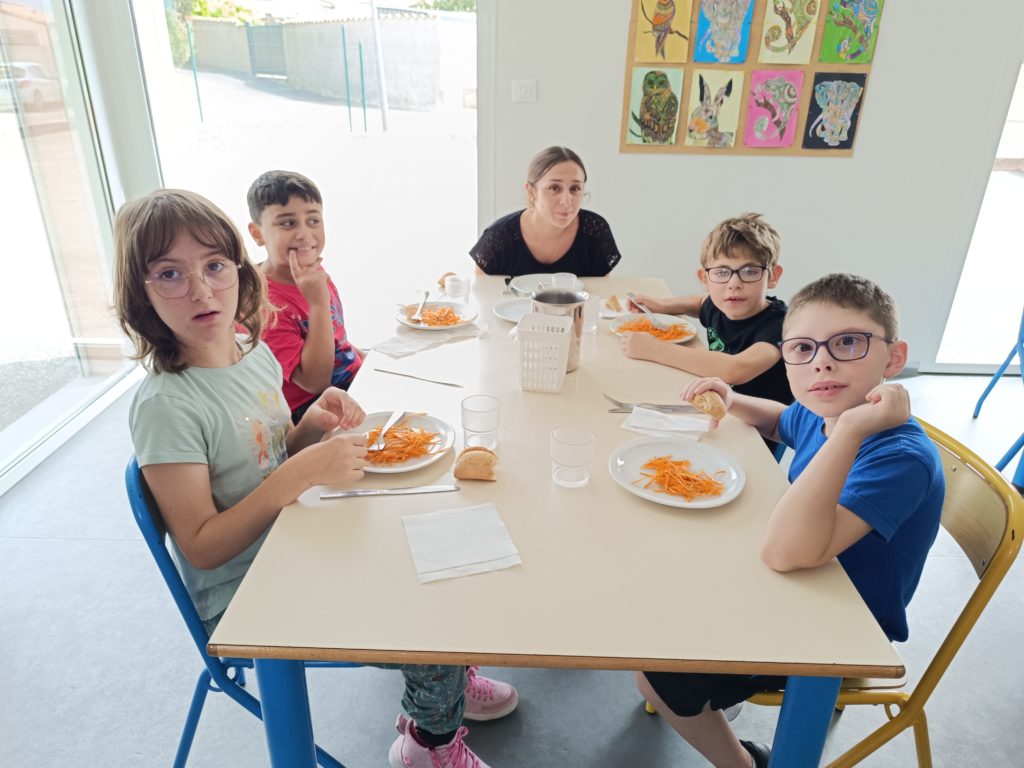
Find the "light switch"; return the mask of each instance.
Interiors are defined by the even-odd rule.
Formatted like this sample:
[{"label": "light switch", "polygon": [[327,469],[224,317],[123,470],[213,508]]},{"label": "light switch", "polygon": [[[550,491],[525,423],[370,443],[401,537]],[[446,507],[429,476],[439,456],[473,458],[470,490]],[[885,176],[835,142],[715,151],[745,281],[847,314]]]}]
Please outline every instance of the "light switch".
[{"label": "light switch", "polygon": [[537,101],[537,80],[512,80],[512,96],[511,98],[513,103],[525,103]]}]

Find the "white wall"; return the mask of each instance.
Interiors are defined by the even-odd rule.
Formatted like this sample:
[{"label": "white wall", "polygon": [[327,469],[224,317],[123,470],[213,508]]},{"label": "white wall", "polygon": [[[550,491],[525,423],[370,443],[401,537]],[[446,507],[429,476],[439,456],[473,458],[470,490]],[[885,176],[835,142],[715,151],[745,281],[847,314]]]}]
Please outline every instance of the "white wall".
[{"label": "white wall", "polygon": [[[1019,0],[987,0],[983,10],[956,0],[886,2],[852,159],[622,154],[618,151],[630,0],[597,3],[580,0],[480,0],[479,213],[481,228],[502,213],[522,206],[526,167],[531,156],[546,145],[565,144],[578,151],[588,167],[590,207],[608,217],[623,255],[618,273],[662,275],[675,292],[696,291],[697,256],[703,235],[722,218],[749,210],[762,212],[782,234],[784,275],[777,294],[786,299],[804,284],[829,271],[852,271],[875,279],[893,294],[902,310],[902,335],[910,341],[912,365],[931,368],[970,240],[1024,50],[1024,4]],[[537,79],[539,99],[535,104],[510,103],[512,79]],[[765,0],[757,0],[755,13],[761,13]]]}]

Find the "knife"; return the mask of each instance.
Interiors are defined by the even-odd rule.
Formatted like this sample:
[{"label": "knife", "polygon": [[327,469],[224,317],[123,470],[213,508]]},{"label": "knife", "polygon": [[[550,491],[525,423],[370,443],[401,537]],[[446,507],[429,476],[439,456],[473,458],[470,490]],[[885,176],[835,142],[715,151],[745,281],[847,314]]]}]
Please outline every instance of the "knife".
[{"label": "knife", "polygon": [[429,486],[418,486],[384,489],[359,489],[340,491],[323,492],[319,495],[321,500],[354,497],[372,496],[403,495],[459,491],[461,487],[454,485],[433,485]]}]

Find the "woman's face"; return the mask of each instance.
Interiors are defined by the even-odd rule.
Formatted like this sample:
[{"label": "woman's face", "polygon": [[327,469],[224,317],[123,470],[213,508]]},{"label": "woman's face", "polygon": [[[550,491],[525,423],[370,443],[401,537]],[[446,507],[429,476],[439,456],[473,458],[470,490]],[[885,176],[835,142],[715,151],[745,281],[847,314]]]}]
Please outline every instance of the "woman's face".
[{"label": "woman's face", "polygon": [[583,168],[571,161],[564,161],[554,166],[535,183],[527,182],[526,189],[528,197],[537,215],[544,221],[560,229],[570,226],[577,216],[585,195],[585,178]]}]

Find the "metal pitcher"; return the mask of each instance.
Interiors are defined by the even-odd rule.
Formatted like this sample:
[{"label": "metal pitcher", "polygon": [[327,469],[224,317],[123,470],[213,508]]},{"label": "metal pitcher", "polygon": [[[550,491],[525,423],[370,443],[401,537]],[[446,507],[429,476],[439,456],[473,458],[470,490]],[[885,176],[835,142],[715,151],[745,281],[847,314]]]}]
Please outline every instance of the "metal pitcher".
[{"label": "metal pitcher", "polygon": [[583,329],[583,318],[585,301],[588,297],[586,293],[566,289],[545,287],[532,292],[532,302],[531,311],[543,314],[568,316],[572,318],[569,349],[566,372],[571,372],[579,366],[580,352],[580,345]]}]

